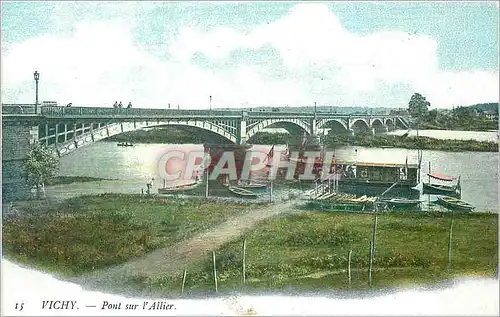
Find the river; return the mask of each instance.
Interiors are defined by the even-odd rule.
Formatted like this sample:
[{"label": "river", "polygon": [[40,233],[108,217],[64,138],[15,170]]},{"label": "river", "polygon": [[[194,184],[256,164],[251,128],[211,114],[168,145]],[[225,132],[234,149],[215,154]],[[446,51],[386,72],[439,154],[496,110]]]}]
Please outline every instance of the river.
[{"label": "river", "polygon": [[[99,142],[83,148],[60,159],[60,175],[69,176],[86,176],[120,180],[124,185],[128,184],[127,192],[139,193],[150,178],[155,177],[155,188],[162,186],[162,181],[158,177],[157,168],[160,157],[168,151],[175,149],[185,151],[203,151],[202,145],[137,144],[133,147],[119,147],[113,142]],[[453,152],[431,151],[424,150],[422,162],[422,179],[426,180],[425,174],[428,169],[428,164],[430,160],[432,171],[450,175],[461,176],[462,194],[462,199],[476,206],[476,211],[483,211],[498,212],[498,153],[486,152]],[[408,163],[417,163],[417,150],[390,148],[383,149],[375,148],[354,147],[350,146],[335,150],[335,156],[340,159],[354,160],[360,162],[373,162],[404,163],[408,156]],[[59,186],[61,191],[71,191],[72,185]],[[268,150],[271,146],[257,145],[254,149]],[[274,193],[279,194],[279,189]]]}]

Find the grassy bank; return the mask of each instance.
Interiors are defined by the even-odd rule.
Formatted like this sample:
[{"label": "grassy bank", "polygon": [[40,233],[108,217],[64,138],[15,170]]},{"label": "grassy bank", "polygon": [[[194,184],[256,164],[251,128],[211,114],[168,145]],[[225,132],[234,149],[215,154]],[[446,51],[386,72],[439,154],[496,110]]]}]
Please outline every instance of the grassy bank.
[{"label": "grassy bank", "polygon": [[185,131],[171,127],[167,129],[160,129],[140,130],[132,131],[116,135],[106,139],[107,141],[120,142],[145,143],[154,143],[177,144],[201,144],[207,141],[202,136],[193,133],[189,133]]},{"label": "grassy bank", "polygon": [[[15,219],[6,219],[3,223],[3,249],[7,258],[68,275],[74,275],[124,262],[132,258],[142,256],[154,249],[182,241],[227,219],[233,215],[247,211],[256,205],[209,202],[201,200],[189,201],[130,195],[108,194],[69,199],[40,215],[35,208]],[[256,229],[233,241],[224,245],[215,252],[219,292],[242,291],[250,292],[275,291],[318,291],[330,289],[368,289],[367,276],[369,245],[372,235],[373,215],[337,212],[305,211],[296,209],[294,213],[264,220]],[[469,214],[455,213],[453,232],[453,271],[447,271],[450,214],[401,213],[379,214],[373,274],[373,289],[416,284],[433,284],[458,275],[495,276],[498,259],[497,232],[498,214]],[[205,257],[187,268],[185,295],[202,295],[213,294],[213,270],[211,253],[207,251]],[[178,267],[178,275],[134,276],[128,281],[138,289],[156,290],[167,296],[178,296],[181,288],[183,267]],[[246,284],[241,286],[242,240],[246,238]],[[352,285],[347,284],[347,254],[352,249]]]},{"label": "grassy bank", "polygon": [[[219,292],[243,290],[250,291],[319,291],[327,289],[368,289],[367,275],[369,244],[372,235],[373,215],[317,212],[301,212],[296,214],[267,220],[255,230],[239,240],[225,245],[216,252],[216,262]],[[494,276],[498,261],[497,238],[498,215],[478,214],[455,214],[453,234],[453,271],[447,271],[448,259],[447,253],[450,221],[449,216],[431,216],[415,213],[395,213],[386,215],[379,215],[378,219],[372,287],[377,288],[417,284],[432,284],[459,275]],[[212,257],[208,253],[203,261],[188,268],[185,290],[190,295],[214,293]],[[183,268],[179,268],[179,275],[142,278],[139,287],[160,289],[167,294],[178,295],[181,285]],[[246,285],[241,286],[242,254],[242,241],[246,238]],[[352,249],[352,285],[348,285],[346,271],[348,251]]]},{"label": "grassy bank", "polygon": [[399,148],[433,150],[457,152],[465,151],[486,152],[498,152],[498,143],[472,140],[444,140],[427,137],[404,137],[393,135],[363,135],[359,134],[349,138],[346,136],[328,136],[325,142],[328,146],[335,147],[343,145],[350,145],[372,147],[390,146]]},{"label": "grassy bank", "polygon": [[[445,140],[426,137],[411,137],[403,138],[399,136],[391,135],[366,135],[358,134],[353,137],[338,135],[330,135],[326,137],[325,143],[330,147],[335,147],[347,145],[373,147],[388,146],[400,148],[435,150],[458,152],[463,151],[494,152],[498,152],[498,143],[472,140]],[[190,144],[200,144],[206,142],[207,140],[194,134],[173,128],[171,129],[164,129],[140,130],[129,132],[114,136],[108,139],[109,141],[145,143]],[[293,136],[288,133],[280,133],[258,132],[247,142],[254,144],[263,144],[263,145],[295,143],[299,140],[298,136]]]},{"label": "grassy bank", "polygon": [[91,177],[81,176],[57,176],[48,180],[45,185],[49,186],[54,185],[68,184],[75,183],[87,182],[98,181],[107,180],[109,179]]},{"label": "grassy bank", "polygon": [[26,210],[25,215],[15,219],[4,219],[3,224],[3,251],[6,256],[20,262],[70,275],[121,263],[131,258],[143,255],[151,250],[183,240],[199,232],[211,227],[233,215],[246,210],[250,206],[239,204],[222,204],[214,202],[179,200],[130,195],[106,194],[102,195],[72,198],[41,213],[34,206],[32,210]]}]

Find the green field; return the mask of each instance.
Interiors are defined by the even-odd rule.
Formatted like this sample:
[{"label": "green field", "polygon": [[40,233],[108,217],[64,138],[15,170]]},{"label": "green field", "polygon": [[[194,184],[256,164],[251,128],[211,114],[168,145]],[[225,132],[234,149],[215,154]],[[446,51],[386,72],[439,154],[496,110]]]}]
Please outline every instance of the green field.
[{"label": "green field", "polygon": [[[498,260],[498,215],[482,213],[454,213],[452,253],[452,270],[448,271],[448,247],[451,213],[391,213],[378,215],[372,285],[368,285],[367,272],[374,214],[310,211],[294,208],[285,214],[262,221],[258,227],[215,250],[219,292],[241,291],[258,292],[274,290],[287,291],[316,291],[328,289],[354,289],[379,288],[418,284],[434,284],[455,276],[495,276]],[[16,219],[5,219],[3,223],[3,247],[6,258],[67,275],[79,275],[99,268],[103,268],[142,256],[155,249],[183,241],[197,233],[211,228],[232,216],[249,211],[257,205],[222,203],[199,200],[191,201],[131,195],[107,194],[70,199],[45,211],[37,213],[36,207]],[[212,254],[208,249],[202,258],[195,259],[189,267],[180,267],[175,275],[133,276],[126,282],[138,289],[151,290],[170,296],[178,296],[181,289],[183,269],[187,269],[184,295],[205,295],[214,293]],[[242,286],[242,244],[246,240],[246,284]],[[352,251],[351,272],[351,285],[347,279],[348,251]]]},{"label": "green field", "polygon": [[[249,292],[274,290],[287,291],[317,291],[326,289],[369,288],[367,274],[369,255],[369,245],[372,235],[374,215],[316,212],[299,212],[292,215],[266,220],[259,228],[238,240],[228,244],[216,251],[216,266],[218,270],[218,291],[231,291],[244,289]],[[497,234],[498,215],[484,214],[456,214],[454,220],[452,254],[452,272],[448,271],[448,248],[450,220],[449,215],[432,216],[414,213],[393,213],[379,216],[372,276],[372,287],[376,288],[420,284],[433,284],[458,275],[485,276],[495,276],[498,261]],[[188,268],[185,290],[190,294],[211,293],[214,289],[212,256],[208,253],[203,261]],[[151,277],[141,283],[143,288],[159,288],[167,293],[178,294],[181,287],[181,268],[178,276]],[[242,287],[242,246],[246,238],[246,284]],[[347,273],[348,253],[352,249],[351,270],[351,286],[348,282]]]},{"label": "green field", "polygon": [[123,262],[132,258],[141,256],[150,251],[185,239],[199,232],[216,225],[232,216],[248,209],[251,205],[233,204],[221,204],[199,200],[192,201],[150,197],[137,195],[106,194],[93,196],[85,196],[69,199],[58,205],[49,207],[33,207],[23,217],[3,220],[3,252],[7,257],[23,263],[28,263],[35,266],[69,275],[73,275]]}]

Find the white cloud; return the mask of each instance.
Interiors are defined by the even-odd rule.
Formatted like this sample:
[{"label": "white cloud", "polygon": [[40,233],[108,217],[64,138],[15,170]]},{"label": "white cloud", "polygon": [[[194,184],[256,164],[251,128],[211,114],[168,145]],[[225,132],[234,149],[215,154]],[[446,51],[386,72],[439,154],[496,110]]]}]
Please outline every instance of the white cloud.
[{"label": "white cloud", "polygon": [[[63,103],[72,102],[76,105],[110,105],[119,97],[125,102],[131,100],[138,107],[165,107],[169,102],[182,108],[208,108],[208,95],[214,96],[214,107],[237,107],[243,103],[254,105],[312,105],[316,100],[321,104],[400,107],[406,105],[412,93],[417,91],[427,96],[433,106],[440,107],[481,102],[498,101],[498,73],[478,72],[446,72],[439,70],[437,56],[438,41],[429,37],[412,35],[399,31],[384,31],[362,36],[351,33],[344,29],[335,15],[326,6],[319,4],[298,4],[286,16],[271,23],[255,26],[248,34],[227,28],[219,28],[207,31],[184,27],[168,48],[168,60],[160,59],[140,48],[133,41],[130,21],[114,20],[87,21],[78,24],[74,33],[62,36],[48,35],[11,46],[7,52],[2,51],[2,102],[32,102],[34,94],[32,72],[36,69],[41,73],[40,94],[42,100],[57,100]],[[199,52],[216,61],[223,61],[235,50],[241,48],[255,50],[269,44],[278,51],[290,77],[280,80],[269,77],[250,61],[241,61],[237,67],[217,70],[202,69],[191,62],[192,55]],[[277,65],[266,65],[271,71]],[[395,86],[408,88],[392,90]]]}]

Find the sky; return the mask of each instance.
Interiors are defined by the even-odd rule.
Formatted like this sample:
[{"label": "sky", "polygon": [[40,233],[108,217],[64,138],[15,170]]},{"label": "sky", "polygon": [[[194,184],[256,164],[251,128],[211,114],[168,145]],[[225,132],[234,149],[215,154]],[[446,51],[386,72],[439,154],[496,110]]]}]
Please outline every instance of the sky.
[{"label": "sky", "polygon": [[294,106],[313,106],[316,101],[320,106],[407,107],[411,95],[416,92],[423,94],[435,109],[499,101],[499,70],[498,59],[499,13],[498,2],[301,2],[82,2],[24,2],[2,1],[1,74],[1,103],[35,103],[34,70],[40,73],[39,100],[56,101],[63,105],[72,102],[74,106],[111,106],[116,101],[142,108],[166,108],[169,103],[182,109],[209,109],[211,95],[213,107]]}]

